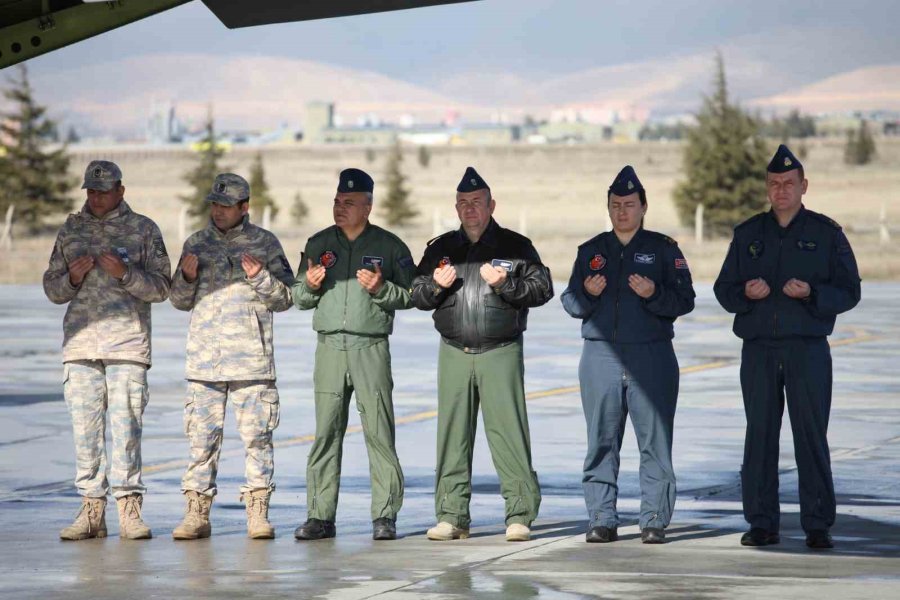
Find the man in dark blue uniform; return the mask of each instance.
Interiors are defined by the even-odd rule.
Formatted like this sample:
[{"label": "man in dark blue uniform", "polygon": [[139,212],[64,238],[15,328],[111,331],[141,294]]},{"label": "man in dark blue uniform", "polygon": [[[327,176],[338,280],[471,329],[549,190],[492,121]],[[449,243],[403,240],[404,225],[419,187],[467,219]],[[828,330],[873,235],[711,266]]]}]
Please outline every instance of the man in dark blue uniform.
[{"label": "man in dark blue uniform", "polygon": [[811,548],[833,548],[828,530],[835,521],[835,500],[827,435],[831,399],[832,365],[827,336],[832,333],[836,315],[854,308],[861,298],[860,279],[852,249],[840,226],[825,216],[806,209],[801,202],[808,185],[801,162],[782,144],[767,167],[767,193],[772,210],[756,215],[735,228],[733,241],[714,287],[717,300],[728,312],[735,313],[733,331],[744,340],[740,376],[747,422],[743,463],[741,474],[744,515],[751,528],[740,540],[744,546],[760,546],[779,543],[780,516],[778,484],[779,436],[786,395],[798,471],[801,524],[806,534],[806,545]]},{"label": "man in dark blue uniform", "polygon": [[626,418],[630,413],[640,452],[641,509],[639,522],[643,543],[663,543],[675,502],[675,477],[671,457],[674,418],[679,384],[679,368],[672,344],[674,319],[693,310],[695,297],[687,261],[672,238],[642,228],[647,205],[646,193],[632,167],[625,166],[608,189],[608,208],[614,231],[598,235],[580,246],[569,283],[561,298],[566,313],[582,320],[582,336],[585,340],[579,370],[582,402],[588,430],[588,449],[584,464],[583,485],[590,522],[586,542],[599,543],[616,541],[619,518],[616,510],[619,458]]}]

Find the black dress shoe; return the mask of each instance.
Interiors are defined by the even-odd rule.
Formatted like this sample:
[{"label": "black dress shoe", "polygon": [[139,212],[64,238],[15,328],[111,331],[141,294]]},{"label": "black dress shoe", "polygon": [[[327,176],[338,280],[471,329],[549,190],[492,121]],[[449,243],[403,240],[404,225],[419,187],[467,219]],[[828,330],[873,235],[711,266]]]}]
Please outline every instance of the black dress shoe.
[{"label": "black dress shoe", "polygon": [[778,544],[780,541],[780,536],[778,532],[768,531],[762,528],[755,527],[751,529],[742,536],[741,543],[744,546],[749,546],[754,547]]},{"label": "black dress shoe", "polygon": [[618,540],[617,528],[611,528],[603,526],[596,526],[589,530],[586,535],[586,542],[591,543],[606,543],[613,542]]},{"label": "black dress shoe", "polygon": [[665,543],[665,533],[664,529],[647,527],[642,530],[641,537],[642,542],[646,544],[660,544]]},{"label": "black dress shoe", "polygon": [[806,541],[806,546],[812,549],[829,549],[834,547],[832,539],[827,530],[811,530],[807,532]]},{"label": "black dress shoe", "polygon": [[311,518],[302,525],[297,528],[294,533],[295,538],[299,540],[315,540],[329,538],[334,538],[336,534],[335,522]]},{"label": "black dress shoe", "polygon": [[383,517],[373,520],[373,540],[396,540],[396,529],[395,520]]}]

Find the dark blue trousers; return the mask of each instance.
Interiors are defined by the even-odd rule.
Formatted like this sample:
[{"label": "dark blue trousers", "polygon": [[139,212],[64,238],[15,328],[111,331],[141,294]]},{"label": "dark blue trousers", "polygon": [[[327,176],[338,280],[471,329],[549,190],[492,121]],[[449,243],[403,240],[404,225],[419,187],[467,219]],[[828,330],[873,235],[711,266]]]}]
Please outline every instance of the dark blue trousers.
[{"label": "dark blue trousers", "polygon": [[619,521],[616,505],[618,490],[617,480],[620,463],[619,454],[624,433],[626,418],[630,413],[640,453],[640,476],[641,498],[640,527],[666,528],[670,521],[676,497],[675,477],[671,459],[674,417],[679,385],[679,367],[670,341],[627,344],[615,344],[604,341],[585,340],[579,371],[582,402],[588,430],[588,448],[583,471],[583,485],[590,526],[618,527]]},{"label": "dark blue trousers", "polygon": [[740,376],[747,422],[743,463],[741,474],[744,517],[751,527],[760,527],[772,531],[779,531],[780,517],[778,470],[780,432],[786,397],[790,417],[799,482],[799,496],[802,526],[805,531],[829,528],[835,521],[835,499],[827,437],[832,385],[832,364],[829,344],[825,337],[744,341]]}]

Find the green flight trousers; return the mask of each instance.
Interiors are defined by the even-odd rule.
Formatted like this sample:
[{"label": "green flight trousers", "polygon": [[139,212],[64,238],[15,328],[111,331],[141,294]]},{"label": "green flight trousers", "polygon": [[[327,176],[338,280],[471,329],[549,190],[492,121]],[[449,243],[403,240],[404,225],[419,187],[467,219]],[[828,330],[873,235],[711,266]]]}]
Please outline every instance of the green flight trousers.
[{"label": "green flight trousers", "polygon": [[392,382],[389,343],[386,337],[370,345],[343,349],[323,339],[321,335],[316,351],[314,377],[316,424],[316,436],[308,457],[307,474],[307,494],[308,518],[335,521],[340,483],[343,438],[347,428],[351,394],[355,392],[357,409],[360,414],[368,454],[372,489],[371,512],[373,520],[384,517],[394,520],[402,505],[404,484],[402,472],[395,447],[395,427],[392,400]]},{"label": "green flight trousers", "polygon": [[530,439],[525,400],[524,383],[523,347],[521,340],[480,354],[467,353],[444,342],[440,343],[438,370],[438,425],[435,505],[437,520],[449,522],[457,527],[466,528],[470,526],[471,473],[479,403],[481,407],[487,439],[505,503],[506,525],[517,523],[530,526],[537,515],[541,500],[539,484],[531,462]]}]

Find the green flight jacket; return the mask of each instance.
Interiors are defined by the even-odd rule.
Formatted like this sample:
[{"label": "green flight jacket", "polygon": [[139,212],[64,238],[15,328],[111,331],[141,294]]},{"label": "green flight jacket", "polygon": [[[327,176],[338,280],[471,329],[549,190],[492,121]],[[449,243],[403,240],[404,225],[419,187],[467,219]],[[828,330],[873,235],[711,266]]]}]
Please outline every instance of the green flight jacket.
[{"label": "green flight jacket", "polygon": [[[315,309],[312,325],[322,338],[342,338],[340,346],[354,346],[365,345],[365,340],[356,338],[372,338],[371,343],[392,333],[395,311],[411,308],[410,287],[415,274],[415,266],[409,248],[396,235],[370,223],[354,241],[350,242],[339,227],[334,225],[319,232],[310,238],[301,256],[296,281],[292,288],[293,303],[301,310]],[[377,294],[369,294],[357,280],[356,271],[364,268],[374,271],[374,263],[379,263],[385,282]],[[306,277],[309,260],[326,267],[326,276],[318,291],[308,288]],[[330,334],[348,334],[336,336]]]}]

